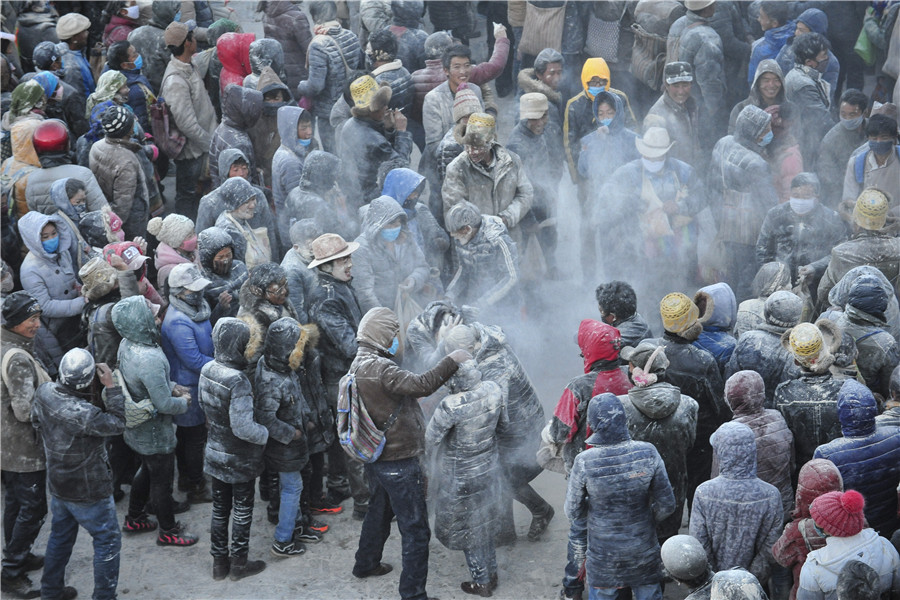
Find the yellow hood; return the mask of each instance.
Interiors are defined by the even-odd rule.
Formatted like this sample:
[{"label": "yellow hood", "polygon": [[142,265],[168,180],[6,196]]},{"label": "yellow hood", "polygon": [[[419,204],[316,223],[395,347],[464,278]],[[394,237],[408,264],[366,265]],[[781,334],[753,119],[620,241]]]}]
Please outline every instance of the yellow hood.
[{"label": "yellow hood", "polygon": [[592,78],[596,76],[607,80],[606,90],[611,89],[610,71],[606,61],[602,58],[588,58],[583,67],[581,75],[581,79],[584,91],[589,98],[593,99],[592,95],[588,93],[588,83]]}]

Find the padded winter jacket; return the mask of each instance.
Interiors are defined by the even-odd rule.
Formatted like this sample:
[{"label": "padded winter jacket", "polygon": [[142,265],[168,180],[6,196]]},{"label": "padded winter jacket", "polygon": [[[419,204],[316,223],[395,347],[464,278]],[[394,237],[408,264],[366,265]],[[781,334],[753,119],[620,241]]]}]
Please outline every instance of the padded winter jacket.
[{"label": "padded winter jacket", "polygon": [[779,384],[800,377],[799,367],[795,365],[793,356],[781,343],[781,335],[787,329],[766,323],[741,335],[726,367],[724,376],[726,380],[740,370],[752,370],[761,375],[765,385],[765,408],[775,408],[775,393]]},{"label": "padded winter jacket", "polygon": [[836,212],[817,202],[814,208],[808,213],[800,215],[793,211],[789,203],[780,204],[771,208],[763,221],[756,244],[757,266],[774,261],[782,262],[791,268],[792,282],[797,280],[799,267],[820,262],[824,263],[814,265],[819,273],[824,272],[831,250],[849,237],[849,229]]},{"label": "padded winter jacket", "polygon": [[263,457],[268,435],[268,430],[254,419],[255,403],[250,381],[242,370],[248,365],[244,354],[250,339],[250,327],[238,319],[222,318],[213,330],[213,341],[216,359],[203,366],[199,382],[200,403],[205,413],[209,432],[205,451],[204,472],[209,475],[226,483],[241,483],[254,480],[263,470]]},{"label": "padded winter jacket", "polygon": [[391,161],[399,166],[409,166],[412,147],[412,136],[409,131],[385,130],[382,123],[365,118],[353,117],[345,123],[341,135],[340,157],[342,162],[342,170],[341,187],[352,206],[357,207],[367,203],[381,194],[376,181],[378,169],[384,162]]},{"label": "padded winter jacket", "polygon": [[0,452],[0,466],[4,472],[31,473],[44,470],[46,466],[42,442],[32,426],[31,417],[36,390],[44,381],[39,375],[38,368],[40,364],[34,357],[34,339],[26,338],[4,327],[0,329],[0,359],[5,358],[8,353],[15,352],[8,358],[6,371],[0,380],[0,409],[2,413],[0,420],[0,433],[3,439],[3,446]]},{"label": "padded winter jacket", "polygon": [[837,582],[842,569],[848,561],[857,560],[871,567],[878,576],[878,583],[882,598],[900,596],[900,559],[896,550],[887,539],[880,536],[872,529],[866,528],[856,535],[847,537],[831,537],[827,538],[825,547],[810,553],[800,575],[797,600],[836,600]]},{"label": "padded winter jacket", "polygon": [[287,78],[286,83],[291,90],[296,90],[299,83],[308,76],[307,59],[307,50],[312,37],[309,21],[305,13],[300,6],[292,2],[268,1],[265,7],[263,18],[264,33],[266,38],[272,38],[280,42],[285,56],[284,70]]},{"label": "padded winter jacket", "polygon": [[[752,43],[747,82],[752,85],[758,64],[764,59],[776,59],[784,46],[793,38],[796,27],[796,21],[790,20],[780,26],[765,30],[763,36]],[[789,71],[794,65],[793,60],[786,65],[778,61],[783,71]]]},{"label": "padded winter jacket", "polygon": [[320,347],[322,354],[322,377],[325,384],[336,384],[347,372],[357,353],[358,346],[356,333],[362,316],[357,296],[350,282],[341,281],[324,272],[317,270],[317,284],[309,299],[309,311],[311,319],[318,325],[321,334]]},{"label": "padded winter jacket", "polygon": [[[277,110],[277,127],[280,140],[280,145],[274,154],[272,161],[272,192],[276,210],[280,212],[285,205],[288,195],[299,184],[306,156],[314,150],[318,149],[318,142],[313,138],[307,146],[300,145],[297,134],[298,122],[306,109],[295,106],[283,106]],[[288,239],[283,234],[283,239]],[[286,229],[289,231],[289,223]]]},{"label": "padded winter jacket", "polygon": [[776,389],[774,401],[777,409],[782,413],[795,439],[796,465],[802,465],[811,460],[817,447],[839,437],[841,433],[837,410],[837,400],[842,381],[833,378],[830,372],[816,374],[803,370],[799,378],[781,383]]},{"label": "padded winter jacket", "polygon": [[863,230],[854,235],[848,240],[834,247],[831,252],[830,262],[819,284],[817,296],[820,307],[824,309],[831,290],[850,269],[862,265],[868,265],[878,268],[884,275],[896,291],[900,285],[900,239],[887,232]]},{"label": "padded winter jacket", "polygon": [[359,68],[361,64],[361,51],[358,38],[354,33],[335,24],[323,34],[319,34],[313,37],[308,46],[308,57],[309,73],[307,78],[299,83],[296,88],[298,97],[311,97],[313,105],[311,111],[316,116],[327,120],[334,103],[341,97],[348,78],[347,67],[352,70]]},{"label": "padded winter jacket", "polygon": [[89,168],[70,163],[54,156],[45,155],[41,157],[42,168],[37,169],[30,174],[27,180],[26,195],[28,209],[43,212],[49,214],[56,211],[56,207],[50,195],[50,189],[57,180],[67,178],[76,178],[86,185],[86,211],[102,210],[108,206],[108,202],[97,180]]},{"label": "padded winter jacket", "polygon": [[177,426],[194,426],[202,424],[205,418],[199,404],[198,385],[201,369],[207,363],[213,360],[212,326],[209,320],[195,321],[170,303],[161,326],[161,346],[170,364],[170,376],[173,382],[189,388],[191,396],[190,406],[185,414],[176,415],[173,419]]},{"label": "padded winter jacket", "polygon": [[500,218],[484,215],[480,227],[471,240],[464,246],[454,241],[454,246],[459,265],[456,273],[446,288],[446,294],[460,305],[465,304],[485,309],[517,305],[519,301],[518,285],[519,277],[519,259],[516,245],[511,239]]},{"label": "padded winter jacket", "polygon": [[90,151],[90,165],[100,187],[109,202],[111,208],[122,220],[126,239],[132,239],[137,236],[146,235],[146,226],[150,217],[149,202],[149,191],[142,165],[136,153],[142,151],[142,146],[128,138],[113,138],[107,137],[93,144]]},{"label": "padded winter jacket", "polygon": [[226,87],[222,94],[222,121],[212,134],[208,150],[209,154],[209,168],[213,189],[217,188],[228,177],[228,173],[220,173],[218,159],[223,150],[233,148],[241,151],[248,162],[251,182],[258,182],[257,165],[252,141],[249,132],[258,121],[263,109],[263,94],[257,90],[236,85],[232,88]]},{"label": "padded winter jacket", "polygon": [[187,159],[198,158],[209,151],[212,134],[217,125],[216,114],[200,73],[192,64],[185,63],[173,57],[166,67],[159,95],[164,97],[176,126],[185,137],[187,142],[179,155],[172,159]]},{"label": "padded winter jacket", "polygon": [[[717,131],[716,122],[724,117],[726,84],[725,79],[723,45],[718,33],[710,26],[707,20],[690,11],[673,23],[668,34],[669,45],[679,37],[677,58],[669,55],[667,59],[687,62],[692,65],[694,74],[694,84],[692,94],[698,105],[702,119],[713,123],[701,128],[707,140],[714,140],[721,134]],[[703,142],[704,135],[700,135]]]},{"label": "padded winter jacket", "polygon": [[[203,293],[212,310],[209,320],[213,326],[219,318],[227,316],[236,317],[240,307],[238,298],[241,287],[248,278],[249,274],[245,264],[239,260],[232,260],[230,271],[226,274],[219,274],[214,271],[213,260],[220,251],[226,248],[231,248],[233,253],[233,240],[228,232],[220,228],[211,227],[201,231],[198,237],[198,251],[200,267],[204,277],[210,280],[211,284],[204,289]],[[219,297],[224,292],[231,294],[232,300],[227,308],[219,302]]]},{"label": "padded winter jacket", "polygon": [[224,94],[226,87],[230,84],[243,85],[244,78],[252,73],[249,51],[250,45],[255,39],[255,34],[249,33],[226,32],[219,37],[216,42],[217,55],[222,65],[222,70],[220,74],[220,93]]}]

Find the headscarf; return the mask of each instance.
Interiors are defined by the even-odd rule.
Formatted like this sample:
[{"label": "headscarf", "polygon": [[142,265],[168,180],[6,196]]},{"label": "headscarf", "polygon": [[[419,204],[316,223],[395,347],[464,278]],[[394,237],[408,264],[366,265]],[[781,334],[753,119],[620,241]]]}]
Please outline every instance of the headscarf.
[{"label": "headscarf", "polygon": [[119,71],[109,70],[99,77],[95,91],[87,98],[86,107],[86,119],[91,117],[93,107],[102,102],[110,100],[114,97],[118,90],[127,84],[127,79],[125,75]]},{"label": "headscarf", "polygon": [[38,81],[32,79],[16,86],[11,95],[10,114],[12,119],[25,115],[33,110],[42,108],[46,102],[46,95],[43,88]]},{"label": "headscarf", "polygon": [[36,74],[33,79],[41,85],[48,100],[53,96],[56,91],[59,84],[59,78],[54,74],[48,71],[43,71]]}]

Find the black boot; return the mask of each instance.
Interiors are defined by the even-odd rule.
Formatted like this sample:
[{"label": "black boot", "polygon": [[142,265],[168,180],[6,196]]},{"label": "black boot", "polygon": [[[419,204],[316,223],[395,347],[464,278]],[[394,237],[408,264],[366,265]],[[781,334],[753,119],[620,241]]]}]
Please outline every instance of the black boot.
[{"label": "black boot", "polygon": [[230,568],[230,560],[228,556],[214,556],[213,571],[213,580],[222,580],[229,574]]},{"label": "black boot", "polygon": [[231,581],[236,581],[246,577],[255,575],[266,569],[266,563],[261,560],[248,561],[248,556],[236,556],[231,558],[230,577]]}]

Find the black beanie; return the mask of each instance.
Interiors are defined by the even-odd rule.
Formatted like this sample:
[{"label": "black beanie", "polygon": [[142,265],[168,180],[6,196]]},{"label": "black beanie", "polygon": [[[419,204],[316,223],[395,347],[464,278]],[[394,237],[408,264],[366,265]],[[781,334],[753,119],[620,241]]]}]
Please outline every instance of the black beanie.
[{"label": "black beanie", "polygon": [[4,299],[2,310],[2,315],[5,322],[5,328],[10,329],[20,324],[30,317],[35,314],[40,314],[42,310],[37,299],[25,291],[18,291],[11,294]]}]

